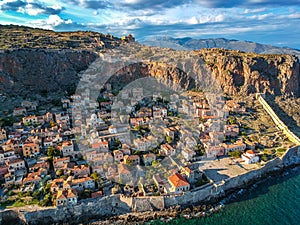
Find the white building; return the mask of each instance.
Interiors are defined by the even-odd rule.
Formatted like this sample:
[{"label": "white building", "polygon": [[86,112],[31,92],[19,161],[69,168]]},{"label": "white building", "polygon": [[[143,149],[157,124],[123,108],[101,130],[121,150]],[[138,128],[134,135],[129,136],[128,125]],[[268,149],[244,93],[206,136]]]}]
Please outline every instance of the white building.
[{"label": "white building", "polygon": [[241,157],[242,157],[242,159],[246,162],[244,163],[251,164],[255,163],[259,161],[259,156],[257,156],[255,152],[251,150],[246,151],[245,153],[243,153]]}]

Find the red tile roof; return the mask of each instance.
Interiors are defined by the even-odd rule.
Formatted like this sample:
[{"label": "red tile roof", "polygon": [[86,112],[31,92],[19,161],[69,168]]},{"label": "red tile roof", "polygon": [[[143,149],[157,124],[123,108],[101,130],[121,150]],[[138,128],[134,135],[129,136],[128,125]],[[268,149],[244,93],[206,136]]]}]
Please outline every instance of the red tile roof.
[{"label": "red tile roof", "polygon": [[188,181],[185,180],[181,174],[177,173],[173,174],[173,175],[169,177],[169,180],[174,187],[184,187],[189,185]]}]

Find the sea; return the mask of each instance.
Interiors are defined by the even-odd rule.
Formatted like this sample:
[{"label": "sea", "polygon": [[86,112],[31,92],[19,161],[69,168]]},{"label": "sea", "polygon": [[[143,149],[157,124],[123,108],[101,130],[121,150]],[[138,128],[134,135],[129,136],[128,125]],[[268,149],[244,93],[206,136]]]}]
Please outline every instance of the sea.
[{"label": "sea", "polygon": [[270,177],[263,181],[247,189],[240,191],[224,201],[224,207],[222,207],[221,211],[208,217],[191,219],[179,218],[174,219],[166,223],[160,222],[159,220],[150,222],[151,225],[157,224],[182,225],[232,225],[300,225],[300,168],[295,168],[285,172],[282,176]]}]

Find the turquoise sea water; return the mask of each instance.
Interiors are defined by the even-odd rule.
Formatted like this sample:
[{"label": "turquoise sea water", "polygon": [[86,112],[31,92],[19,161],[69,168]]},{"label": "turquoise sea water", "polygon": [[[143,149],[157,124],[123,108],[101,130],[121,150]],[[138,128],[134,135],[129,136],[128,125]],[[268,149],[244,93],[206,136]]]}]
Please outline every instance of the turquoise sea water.
[{"label": "turquoise sea water", "polygon": [[[222,211],[207,218],[191,219],[189,220],[181,218],[173,220],[166,224],[174,225],[173,224],[193,225],[197,224],[214,225],[252,225],[256,224],[261,225],[300,225],[300,169],[290,171],[283,176],[268,179],[243,193],[229,203],[225,203],[225,206]],[[154,221],[150,224],[163,224],[162,222]]]}]

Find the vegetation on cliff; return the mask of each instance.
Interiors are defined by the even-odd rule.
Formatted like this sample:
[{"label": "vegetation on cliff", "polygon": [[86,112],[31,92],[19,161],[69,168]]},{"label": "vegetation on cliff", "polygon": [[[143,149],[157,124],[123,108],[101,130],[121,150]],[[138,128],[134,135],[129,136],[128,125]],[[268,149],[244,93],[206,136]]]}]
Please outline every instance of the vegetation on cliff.
[{"label": "vegetation on cliff", "polygon": [[96,32],[88,31],[62,32],[54,32],[54,31],[28,27],[11,25],[6,26],[4,25],[0,25],[0,49],[18,49],[22,48],[51,49],[81,49],[97,50],[114,47],[120,45],[121,39],[113,36],[109,34],[104,34]]}]

